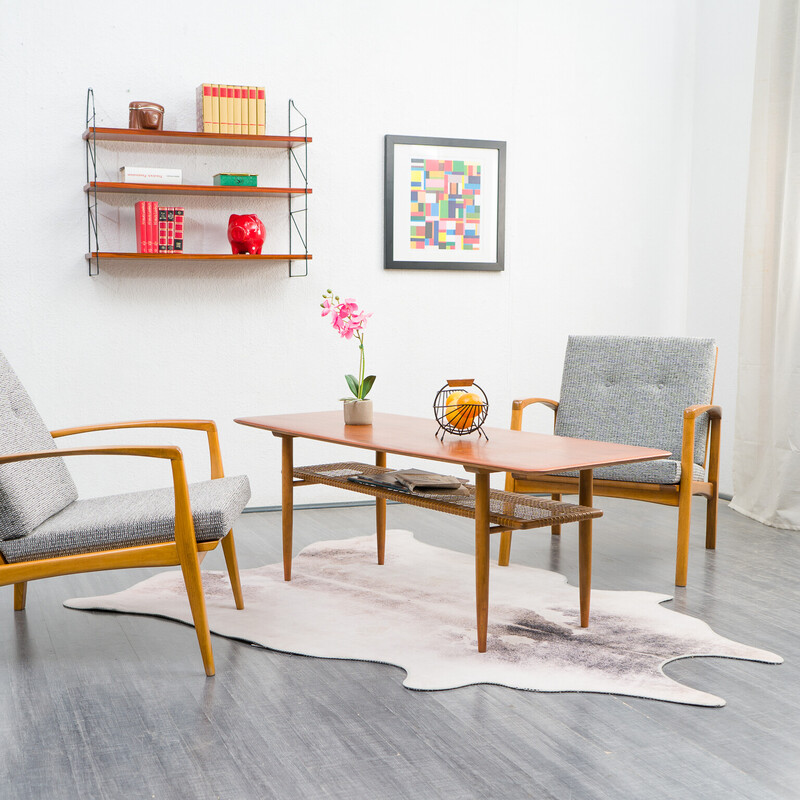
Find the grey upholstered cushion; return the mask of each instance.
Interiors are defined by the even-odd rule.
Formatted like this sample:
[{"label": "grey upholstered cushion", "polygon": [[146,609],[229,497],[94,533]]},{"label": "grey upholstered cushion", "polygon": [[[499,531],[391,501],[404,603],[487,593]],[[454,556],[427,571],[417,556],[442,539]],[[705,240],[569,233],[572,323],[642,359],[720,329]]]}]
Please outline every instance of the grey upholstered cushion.
[{"label": "grey upholstered cushion", "polygon": [[[0,543],[0,551],[8,562],[23,561],[170,541],[174,540],[174,490],[165,488],[76,501],[46,521],[26,537]],[[243,475],[189,484],[189,492],[197,541],[218,540],[228,532],[250,498],[249,479]]]},{"label": "grey upholstered cushion", "polygon": [[[593,477],[599,479],[662,484],[679,484],[681,476],[681,466],[680,461],[665,459],[655,461],[617,465],[593,470]],[[693,469],[693,479],[699,481],[706,481],[704,467],[694,464]],[[556,474],[571,476],[579,476],[577,470]]]},{"label": "grey upholstered cushion", "polygon": [[[709,403],[711,399],[716,357],[715,342],[710,339],[666,337],[570,336],[566,351],[555,433],[559,435],[657,448],[670,451],[674,460],[680,461],[684,409],[692,405]],[[650,482],[652,469],[671,471],[670,466],[654,467],[643,464],[609,468],[595,471],[598,478],[604,473],[626,475],[617,479]],[[694,460],[697,465],[703,464],[708,420],[704,416],[697,420]]]},{"label": "grey upholstered cushion", "polygon": [[[0,465],[0,541],[25,536],[40,524],[75,500],[77,491],[62,458],[55,457]],[[0,352],[0,454],[6,455],[41,450],[56,450],[56,445],[30,398],[4,356]]]}]

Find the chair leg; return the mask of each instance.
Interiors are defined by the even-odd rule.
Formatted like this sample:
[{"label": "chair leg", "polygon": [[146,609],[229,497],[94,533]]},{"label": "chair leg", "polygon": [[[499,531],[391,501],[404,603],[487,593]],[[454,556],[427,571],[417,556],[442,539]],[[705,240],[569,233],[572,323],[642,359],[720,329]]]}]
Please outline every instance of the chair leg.
[{"label": "chair leg", "polygon": [[691,518],[691,508],[692,496],[691,491],[682,491],[679,496],[678,527],[675,582],[676,586],[685,587],[687,582],[689,541]]},{"label": "chair leg", "polygon": [[221,541],[223,552],[232,589],[236,608],[240,610],[244,608],[243,597],[232,530],[231,529]]},{"label": "chair leg", "polygon": [[194,624],[200,648],[206,674],[209,678],[215,674],[215,669],[206,608],[199,565],[196,555],[190,554],[188,558],[181,558],[181,566]]},{"label": "chair leg", "polygon": [[716,549],[717,516],[718,502],[718,491],[715,485],[713,496],[707,500],[706,531],[706,549]]},{"label": "chair leg", "polygon": [[[551,531],[552,535],[561,535],[561,524],[551,526]],[[551,496],[551,500],[560,502],[562,498],[560,493],[553,493]]]},{"label": "chair leg", "polygon": [[25,610],[27,589],[27,582],[14,584],[14,610],[17,611]]},{"label": "chair leg", "polygon": [[509,566],[510,560],[510,556],[512,535],[512,531],[502,531],[500,535],[500,544],[498,562],[498,566]]}]

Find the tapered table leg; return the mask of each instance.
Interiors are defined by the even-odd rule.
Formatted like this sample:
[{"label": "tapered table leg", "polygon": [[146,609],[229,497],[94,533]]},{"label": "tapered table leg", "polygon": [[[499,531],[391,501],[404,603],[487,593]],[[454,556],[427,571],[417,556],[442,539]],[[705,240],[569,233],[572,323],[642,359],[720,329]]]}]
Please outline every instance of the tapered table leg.
[{"label": "tapered table leg", "polygon": [[[592,556],[592,518],[579,522],[579,578],[580,612],[581,627],[588,627],[589,623],[591,584]],[[592,469],[580,470],[579,487],[579,505],[591,508],[593,501],[593,474]]]},{"label": "tapered table leg", "polygon": [[475,550],[476,600],[478,652],[486,652],[487,643],[489,584],[489,564],[490,542],[489,501],[490,477],[488,472],[476,472],[475,477]]},{"label": "tapered table leg", "polygon": [[291,578],[292,554],[293,519],[293,438],[285,435],[282,439],[282,532],[284,579],[288,582]]},{"label": "tapered table leg", "polygon": [[[377,560],[379,565],[384,565],[385,549],[386,517],[386,499],[376,498],[376,522],[377,544]],[[376,451],[376,466],[381,467],[386,467],[386,452],[380,451]]]}]

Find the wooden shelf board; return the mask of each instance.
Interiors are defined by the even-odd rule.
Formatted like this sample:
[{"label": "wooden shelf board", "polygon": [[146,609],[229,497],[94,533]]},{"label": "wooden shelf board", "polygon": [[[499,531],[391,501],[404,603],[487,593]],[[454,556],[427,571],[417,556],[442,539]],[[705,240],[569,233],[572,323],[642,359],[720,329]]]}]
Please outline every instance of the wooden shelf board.
[{"label": "wooden shelf board", "polygon": [[172,253],[141,253],[119,252],[101,252],[87,253],[85,257],[88,261],[97,256],[102,260],[121,260],[125,259],[148,260],[195,260],[199,261],[218,260],[235,260],[239,261],[272,260],[286,261],[311,260],[312,254],[272,254],[250,255],[216,254]]},{"label": "wooden shelf board", "polygon": [[301,146],[312,142],[311,137],[280,136],[208,133],[185,131],[155,131],[138,129],[96,127],[86,129],[83,134],[83,139],[95,138],[96,140],[180,144],[231,146],[268,147],[285,149]]},{"label": "wooden shelf board", "polygon": [[84,191],[88,193],[95,187],[98,193],[127,193],[161,195],[175,195],[182,194],[200,196],[214,196],[222,194],[229,194],[241,197],[291,196],[312,194],[312,189],[297,188],[198,185],[180,184],[135,183],[113,182],[92,182],[84,185]]}]

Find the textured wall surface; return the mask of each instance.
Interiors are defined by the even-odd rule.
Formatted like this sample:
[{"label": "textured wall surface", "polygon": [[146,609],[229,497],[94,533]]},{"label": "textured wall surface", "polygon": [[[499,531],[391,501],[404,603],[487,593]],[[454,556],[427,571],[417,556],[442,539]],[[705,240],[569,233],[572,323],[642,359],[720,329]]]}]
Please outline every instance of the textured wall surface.
[{"label": "textured wall surface", "polygon": [[[357,346],[340,340],[319,317],[319,296],[329,287],[375,312],[367,327],[367,368],[379,376],[372,394],[380,411],[428,415],[435,392],[448,377],[474,376],[490,396],[490,425],[507,426],[513,397],[557,394],[567,334],[713,335],[723,348],[736,348],[739,290],[718,294],[716,280],[740,280],[737,258],[706,259],[715,242],[740,242],[750,98],[751,51],[741,46],[755,40],[756,0],[731,3],[611,0],[604,2],[409,2],[391,5],[348,0],[240,3],[236,16],[224,16],[218,3],[116,5],[77,0],[68,6],[35,2],[5,13],[0,38],[5,103],[13,112],[1,131],[5,190],[0,198],[0,344],[51,427],[117,419],[209,416],[219,422],[227,473],[249,473],[255,506],[279,502],[279,447],[273,436],[234,425],[234,416],[334,408],[346,389],[342,375],[357,368]],[[286,264],[117,264],[87,278],[83,131],[86,88],[94,87],[99,125],[126,127],[130,100],[154,100],[166,106],[165,128],[194,130],[196,85],[212,81],[267,86],[267,133],[285,133],[287,100],[291,97],[310,120],[310,275],[289,279]],[[508,146],[506,268],[502,273],[383,271],[383,137],[385,133],[507,140]],[[285,180],[286,154],[231,148],[197,149],[109,145],[101,150],[100,172],[110,177],[119,166],[180,166],[186,183],[208,181],[216,171],[258,171],[262,185]],[[257,212],[268,225],[268,249],[284,248],[289,232],[282,201],[174,198],[187,209],[187,250],[226,250],[225,229],[229,213]],[[71,462],[82,496],[168,482],[166,466],[124,459]],[[101,248],[133,248],[132,204],[119,198],[102,204]],[[190,477],[206,477],[203,435],[140,433],[103,435],[103,441],[178,442],[191,459]],[[348,455],[321,445],[298,443],[296,459],[307,464]],[[711,164],[692,157],[695,148],[716,138],[734,143]],[[718,213],[713,230],[704,226],[715,179],[730,212]],[[717,398],[732,421],[735,381],[727,374]],[[333,490],[314,486],[297,495],[298,502],[342,498]],[[736,54],[744,65],[732,76],[717,67]],[[547,431],[551,420],[533,415],[530,427]],[[702,165],[703,193],[693,190],[693,177]],[[721,103],[718,114],[707,113],[704,97]],[[695,309],[714,307],[714,326]],[[697,59],[712,46],[721,62]]]}]

